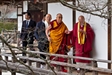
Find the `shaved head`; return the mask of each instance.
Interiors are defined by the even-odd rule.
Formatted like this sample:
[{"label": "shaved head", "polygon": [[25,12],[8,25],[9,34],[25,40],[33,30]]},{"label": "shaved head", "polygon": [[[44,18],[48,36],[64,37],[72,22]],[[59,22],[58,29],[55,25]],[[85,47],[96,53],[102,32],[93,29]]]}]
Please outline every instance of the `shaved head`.
[{"label": "shaved head", "polygon": [[52,18],[51,14],[46,14],[45,19],[47,22],[50,22]]},{"label": "shaved head", "polygon": [[78,18],[78,19],[80,23],[84,23],[85,21],[85,19],[83,15],[80,15]]},{"label": "shaved head", "polygon": [[56,19],[59,24],[63,21],[62,20],[63,17],[61,13],[59,13],[56,15]]},{"label": "shaved head", "polygon": [[51,17],[51,14],[46,14],[45,18],[46,17]]},{"label": "shaved head", "polygon": [[59,13],[55,16],[58,17],[58,16],[62,17],[62,15],[63,14]]},{"label": "shaved head", "polygon": [[84,19],[85,19],[83,15],[80,15],[79,18]]}]

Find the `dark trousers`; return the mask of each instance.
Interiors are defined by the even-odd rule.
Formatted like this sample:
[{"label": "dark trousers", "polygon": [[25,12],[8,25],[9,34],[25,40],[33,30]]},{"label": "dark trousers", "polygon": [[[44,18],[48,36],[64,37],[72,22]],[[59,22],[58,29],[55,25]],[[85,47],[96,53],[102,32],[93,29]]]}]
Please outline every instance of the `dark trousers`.
[{"label": "dark trousers", "polygon": [[[41,42],[40,43],[39,41],[38,46],[40,52],[45,52],[45,50],[44,47],[45,49],[45,44]],[[42,59],[46,59],[46,56],[42,54],[40,54],[40,56]]]},{"label": "dark trousers", "polygon": [[[23,49],[24,50],[28,49],[26,48],[28,44],[33,44],[33,39],[31,40],[28,41],[30,42],[26,41],[22,41],[22,45]],[[22,55],[25,56],[26,56],[26,52],[22,52]],[[34,48],[32,47],[34,46],[30,46],[30,49]]]},{"label": "dark trousers", "polygon": [[[38,43],[38,47],[40,52],[46,52],[47,54],[49,46],[49,42],[47,41],[42,42],[42,41]],[[46,59],[46,56],[42,54],[40,54],[40,57],[44,59]]]}]

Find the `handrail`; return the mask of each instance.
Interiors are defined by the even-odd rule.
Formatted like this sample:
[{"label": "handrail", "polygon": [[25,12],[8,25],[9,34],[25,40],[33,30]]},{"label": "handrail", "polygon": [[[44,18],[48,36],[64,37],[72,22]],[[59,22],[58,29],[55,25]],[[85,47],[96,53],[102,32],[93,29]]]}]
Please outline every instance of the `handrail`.
[{"label": "handrail", "polygon": [[[29,69],[25,67],[25,66],[18,63],[7,62],[7,66],[5,62],[1,60],[0,61],[0,67],[6,69],[8,68],[6,67],[8,66],[10,69],[15,69],[17,72],[20,71],[31,73]],[[30,66],[30,67],[34,72],[35,73],[38,75],[39,72],[52,73],[54,73],[50,70],[47,70],[33,67]],[[63,75],[69,75],[67,73],[61,72],[56,71],[56,73],[60,75],[60,74]]]},{"label": "handrail", "polygon": [[[111,69],[97,68],[93,67],[92,69],[92,66],[84,66],[77,64],[71,64],[63,62],[56,61],[52,61],[48,60],[49,63],[63,66],[72,67],[86,69],[95,71],[104,72],[104,71],[108,73],[112,73],[112,70]],[[41,59],[30,57],[30,58],[26,56],[16,56],[17,58],[29,60],[37,62],[44,62],[45,64],[45,61]],[[10,54],[0,54],[1,56],[14,57]]]},{"label": "handrail", "polygon": [[[110,60],[106,60],[93,58],[82,57],[76,56],[70,56],[66,55],[54,54],[46,53],[44,52],[34,51],[28,50],[30,51],[25,51],[28,52],[36,54],[42,54],[52,56],[61,57],[66,58],[79,59],[87,60],[92,61],[102,62],[107,63],[112,63],[112,61]],[[19,49],[15,48],[11,50],[17,51],[17,50],[21,51]],[[20,48],[21,48],[21,47],[20,46]]]},{"label": "handrail", "polygon": [[[56,64],[62,66],[66,66],[70,68],[70,67],[73,68],[74,67],[75,68],[88,69],[86,70],[97,71],[98,72],[99,70],[99,72],[112,73],[112,70],[111,69],[99,68],[92,66],[84,66],[76,64],[69,63],[65,62],[53,61],[48,59],[48,63],[50,61],[51,64]],[[43,54],[47,56],[47,57],[52,56],[61,57],[71,59],[76,59],[77,58],[78,59],[89,60],[93,62],[101,62],[108,63],[112,63],[112,61],[108,60],[98,59],[89,58],[74,56],[63,55],[57,54],[53,54],[47,53],[36,51],[26,51],[34,54]],[[46,62],[44,61],[43,60],[31,57],[20,56],[16,56],[16,57],[21,59],[25,59],[29,61],[34,61],[39,63],[40,62]],[[10,55],[12,54],[0,54],[1,56],[12,57]],[[13,49],[11,50],[17,51],[17,49]],[[97,75],[96,73],[95,75]],[[19,50],[19,49],[18,48],[18,50]]]}]

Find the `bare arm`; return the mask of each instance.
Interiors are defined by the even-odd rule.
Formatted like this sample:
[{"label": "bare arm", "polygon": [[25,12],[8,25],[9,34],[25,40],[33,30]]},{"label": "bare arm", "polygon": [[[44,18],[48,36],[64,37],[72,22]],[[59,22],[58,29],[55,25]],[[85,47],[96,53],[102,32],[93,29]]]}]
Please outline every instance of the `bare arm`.
[{"label": "bare arm", "polygon": [[51,40],[49,36],[49,32],[52,27],[51,26],[50,24],[46,29],[46,35],[48,39],[49,42]]}]

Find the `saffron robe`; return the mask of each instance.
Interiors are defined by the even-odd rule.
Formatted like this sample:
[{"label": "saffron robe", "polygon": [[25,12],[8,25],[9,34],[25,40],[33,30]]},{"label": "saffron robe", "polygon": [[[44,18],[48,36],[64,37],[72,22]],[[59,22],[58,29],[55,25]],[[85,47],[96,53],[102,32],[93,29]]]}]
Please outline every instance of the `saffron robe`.
[{"label": "saffron robe", "polygon": [[[90,54],[92,50],[92,46],[94,38],[94,33],[92,29],[88,23],[86,23],[86,34],[84,44],[79,44],[78,41],[78,24],[77,22],[74,26],[72,33],[73,38],[72,36],[72,42],[75,49],[74,53],[75,51],[74,55],[75,53],[75,56],[84,57],[88,57],[89,59],[90,55]],[[91,62],[87,60],[75,59],[75,62],[90,63]],[[80,29],[84,29],[84,25],[82,28],[80,25]]]},{"label": "saffron robe", "polygon": [[[60,24],[58,24],[56,20],[53,20],[51,23],[52,28],[51,28],[50,32],[50,36],[51,40],[49,44],[49,53],[54,54],[63,54],[63,55],[67,54],[66,50],[65,49],[66,47],[64,46],[70,47],[71,43],[70,42],[70,37],[66,34],[65,35],[65,30],[67,30],[68,29],[64,23],[63,22]],[[67,59],[60,57],[56,57],[56,59],[54,59],[55,58],[55,56],[51,56],[50,59],[52,60],[53,59],[53,60],[58,61],[64,62],[68,60]],[[66,39],[68,39],[69,37],[69,40]]]},{"label": "saffron robe", "polygon": [[51,22],[51,25],[52,27],[50,31],[50,36],[51,40],[49,46],[49,51],[51,54],[55,54],[58,50],[61,45],[65,34],[65,30],[67,30],[67,29],[66,25],[62,22],[61,24],[58,24],[56,20],[55,20]]}]

